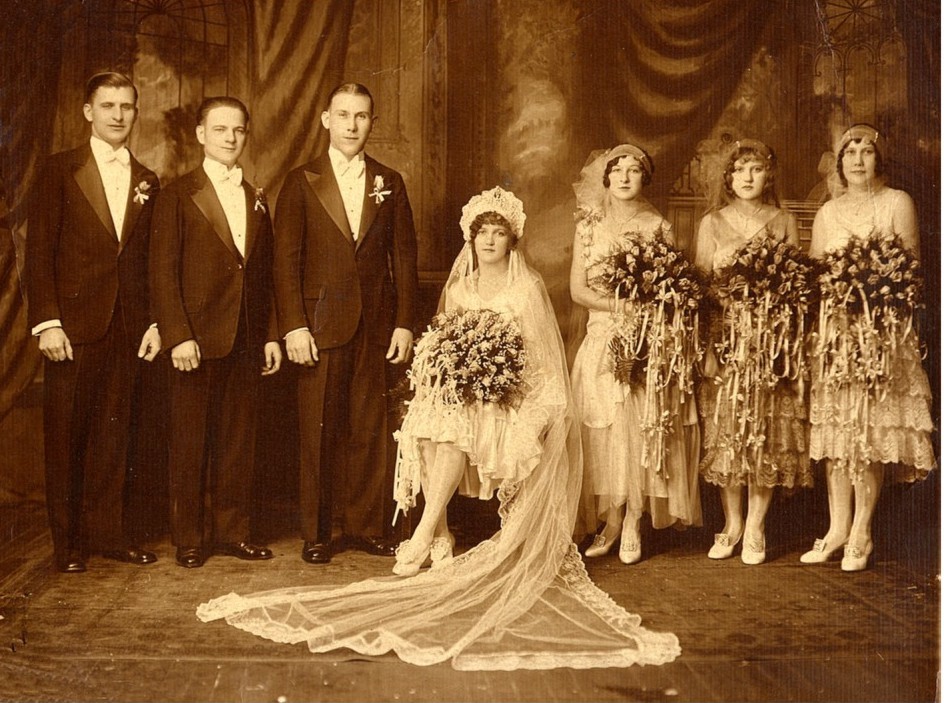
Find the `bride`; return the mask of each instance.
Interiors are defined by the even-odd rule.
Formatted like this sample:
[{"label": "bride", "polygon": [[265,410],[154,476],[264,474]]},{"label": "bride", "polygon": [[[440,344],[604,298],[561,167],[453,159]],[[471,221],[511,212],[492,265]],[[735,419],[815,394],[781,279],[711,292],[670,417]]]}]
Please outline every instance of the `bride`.
[{"label": "bride", "polygon": [[[367,656],[394,652],[405,662],[426,666],[449,660],[459,670],[494,670],[607,667],[669,663],[680,653],[677,638],[669,633],[654,633],[640,627],[640,618],[625,611],[591,582],[571,537],[579,503],[582,463],[578,425],[574,413],[560,332],[543,283],[517,249],[526,219],[520,199],[498,187],[473,197],[463,209],[461,221],[465,242],[448,278],[434,325],[419,342],[411,375],[417,390],[398,436],[399,444],[395,496],[400,510],[410,509],[420,491],[426,500],[423,514],[412,536],[399,547],[393,577],[361,581],[341,587],[296,587],[243,596],[232,593],[199,606],[197,614],[203,622],[224,618],[229,624],[277,642],[306,644],[313,653],[346,648]],[[479,311],[518,333],[523,364],[503,403],[457,394],[455,379],[481,373],[463,358],[456,366],[433,336],[467,313]],[[456,488],[488,500],[497,489],[501,527],[495,535],[455,558],[446,522],[446,504]],[[431,558],[434,568],[422,569]]]}]

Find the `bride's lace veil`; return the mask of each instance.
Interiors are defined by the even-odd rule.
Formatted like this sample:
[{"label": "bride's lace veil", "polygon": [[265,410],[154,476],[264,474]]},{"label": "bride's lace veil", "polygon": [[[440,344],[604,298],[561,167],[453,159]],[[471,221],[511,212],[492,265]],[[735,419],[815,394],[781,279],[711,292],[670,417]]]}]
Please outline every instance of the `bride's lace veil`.
[{"label": "bride's lace veil", "polygon": [[[550,300],[538,274],[513,249],[509,277],[524,341],[533,366],[527,401],[536,405],[527,411],[544,413],[546,420],[540,433],[542,449],[537,465],[521,481],[504,481],[499,489],[501,528],[495,535],[456,557],[449,565],[408,578],[379,578],[334,588],[295,587],[245,596],[230,594],[200,606],[198,616],[205,621],[224,617],[231,625],[279,642],[305,642],[312,652],[326,652],[344,648],[366,655],[380,655],[393,651],[405,662],[428,665],[450,660],[456,669],[489,670],[608,667],[672,661],[679,653],[676,636],[643,630],[638,616],[626,612],[591,582],[571,537],[580,496],[582,465],[579,430],[570,393],[563,346]],[[453,266],[441,302],[448,306],[451,287],[472,283],[471,246],[466,244]],[[496,199],[507,206],[515,196],[496,188],[479,196],[494,202],[478,204],[495,210]],[[520,232],[514,211],[498,210]]]}]

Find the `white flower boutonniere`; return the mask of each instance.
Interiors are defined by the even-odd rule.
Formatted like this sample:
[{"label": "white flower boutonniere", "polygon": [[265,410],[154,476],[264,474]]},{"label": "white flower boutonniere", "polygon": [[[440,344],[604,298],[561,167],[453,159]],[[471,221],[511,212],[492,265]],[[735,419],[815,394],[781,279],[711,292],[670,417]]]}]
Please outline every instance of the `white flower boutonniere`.
[{"label": "white flower boutonniere", "polygon": [[135,203],[143,205],[149,198],[152,187],[150,183],[146,181],[142,181],[135,187],[133,200]]},{"label": "white flower boutonniere", "polygon": [[255,192],[255,196],[254,211],[259,211],[260,209],[263,213],[267,213],[267,201],[265,193],[263,188],[256,188]]},{"label": "white flower boutonniere", "polygon": [[391,194],[392,190],[383,190],[385,183],[384,185],[383,176],[377,175],[374,180],[374,190],[368,195],[374,198],[376,204],[381,204],[384,200],[386,196]]}]

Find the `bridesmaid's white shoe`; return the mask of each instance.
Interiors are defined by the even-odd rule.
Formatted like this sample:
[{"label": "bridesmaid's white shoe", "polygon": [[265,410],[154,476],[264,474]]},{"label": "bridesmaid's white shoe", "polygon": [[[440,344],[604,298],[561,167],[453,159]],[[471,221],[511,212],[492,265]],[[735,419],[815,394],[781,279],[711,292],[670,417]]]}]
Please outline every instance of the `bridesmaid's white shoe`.
[{"label": "bridesmaid's white shoe", "polygon": [[868,561],[873,549],[873,545],[870,540],[864,548],[848,544],[845,546],[844,553],[841,564],[841,570],[847,572],[861,571],[867,568]]},{"label": "bridesmaid's white shoe", "polygon": [[815,540],[812,549],[801,555],[800,559],[801,563],[808,564],[813,564],[824,563],[830,560],[834,553],[845,545],[845,540],[835,545],[829,545],[826,538]]},{"label": "bridesmaid's white shoe", "polygon": [[624,519],[620,543],[619,558],[622,563],[628,565],[634,564],[640,561],[642,552],[641,547],[641,540],[638,529],[639,521],[637,520],[631,521]]},{"label": "bridesmaid's white shoe", "polygon": [[712,559],[725,559],[732,556],[736,545],[740,540],[743,533],[743,528],[742,532],[735,537],[732,537],[726,533],[719,533],[715,534],[714,543],[707,556]]},{"label": "bridesmaid's white shoe", "polygon": [[603,531],[595,536],[591,545],[585,552],[585,557],[592,558],[607,555],[618,538],[618,533],[610,537],[606,536],[607,527],[604,527]]},{"label": "bridesmaid's white shoe", "polygon": [[751,565],[758,565],[763,563],[766,557],[765,544],[763,536],[760,540],[750,540],[745,538],[741,553],[741,560],[744,564]]}]

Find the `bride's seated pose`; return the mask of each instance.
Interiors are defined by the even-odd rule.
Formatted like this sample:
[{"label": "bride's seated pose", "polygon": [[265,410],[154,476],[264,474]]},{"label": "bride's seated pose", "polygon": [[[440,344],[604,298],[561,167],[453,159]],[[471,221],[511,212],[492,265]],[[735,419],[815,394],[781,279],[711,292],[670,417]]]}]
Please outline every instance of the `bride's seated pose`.
[{"label": "bride's seated pose", "polygon": [[[393,576],[328,588],[296,587],[245,596],[230,594],[200,606],[197,616],[206,621],[224,618],[232,625],[278,642],[305,642],[313,653],[347,648],[368,656],[394,652],[407,663],[428,665],[450,660],[455,668],[468,670],[612,667],[670,662],[681,652],[675,635],[651,632],[591,582],[572,539],[579,501],[582,467],[579,427],[574,412],[560,332],[541,277],[527,265],[518,247],[526,219],[521,201],[498,186],[473,197],[463,209],[461,224],[465,242],[442,292],[439,314],[418,342],[410,378],[416,390],[400,431],[395,498],[401,511],[411,509],[421,491],[426,504],[412,537],[400,546]],[[498,492],[501,527],[495,535],[456,557],[446,523],[446,503],[458,487],[485,500]]]}]

